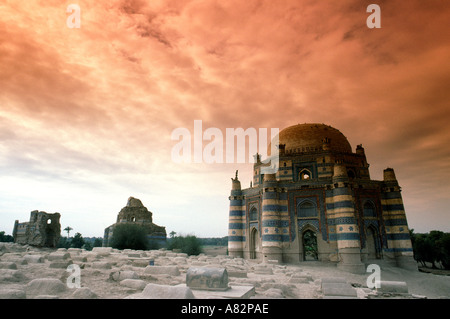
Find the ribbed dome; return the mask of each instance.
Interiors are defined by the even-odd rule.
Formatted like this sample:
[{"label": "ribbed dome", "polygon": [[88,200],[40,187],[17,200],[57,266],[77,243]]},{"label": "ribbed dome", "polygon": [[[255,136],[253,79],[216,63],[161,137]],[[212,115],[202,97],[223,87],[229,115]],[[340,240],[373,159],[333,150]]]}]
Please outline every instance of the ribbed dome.
[{"label": "ribbed dome", "polygon": [[338,130],[330,126],[324,124],[310,123],[303,124],[299,124],[288,127],[280,131],[279,136],[279,144],[285,144],[285,153],[296,152],[306,152],[323,150],[324,142],[327,142],[326,147],[331,151],[350,153],[352,152],[351,146],[346,137]]}]

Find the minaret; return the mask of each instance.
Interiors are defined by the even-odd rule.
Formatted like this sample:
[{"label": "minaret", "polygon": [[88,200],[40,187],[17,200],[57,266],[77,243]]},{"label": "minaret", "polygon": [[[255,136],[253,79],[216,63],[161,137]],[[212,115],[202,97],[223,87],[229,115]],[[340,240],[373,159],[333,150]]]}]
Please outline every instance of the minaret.
[{"label": "minaret", "polygon": [[349,180],[346,167],[339,163],[335,163],[334,168],[333,181],[334,185],[333,192],[333,205],[334,207],[332,215],[335,221],[336,229],[338,253],[340,259],[338,265],[339,268],[352,273],[360,274],[365,273],[365,267],[361,260],[360,232],[355,215],[354,200],[350,189],[349,188]]},{"label": "minaret", "polygon": [[356,154],[361,156],[362,160],[359,170],[360,172],[360,178],[363,179],[370,180],[369,165],[367,162],[367,161],[364,148],[363,148],[362,144],[358,144],[356,150]]},{"label": "minaret", "polygon": [[265,174],[264,177],[262,191],[263,191],[262,198],[262,244],[263,262],[267,262],[269,260],[277,260],[282,263],[282,229],[280,219],[280,209],[278,200],[276,174]]},{"label": "minaret", "polygon": [[235,179],[231,178],[232,182],[232,186],[231,193],[229,197],[230,203],[229,217],[228,238],[228,252],[230,256],[243,258],[244,245],[245,241],[245,235],[244,231],[245,225],[245,206],[244,199],[242,193],[240,181],[238,179],[238,171],[236,171]]},{"label": "minaret", "polygon": [[413,251],[405,211],[401,194],[401,189],[396,178],[394,170],[391,168],[384,169],[383,189],[381,202],[383,211],[382,214],[386,230],[387,240],[387,248],[384,253],[386,257],[392,258],[395,262],[396,266],[409,269],[417,270],[417,263],[413,257]]}]

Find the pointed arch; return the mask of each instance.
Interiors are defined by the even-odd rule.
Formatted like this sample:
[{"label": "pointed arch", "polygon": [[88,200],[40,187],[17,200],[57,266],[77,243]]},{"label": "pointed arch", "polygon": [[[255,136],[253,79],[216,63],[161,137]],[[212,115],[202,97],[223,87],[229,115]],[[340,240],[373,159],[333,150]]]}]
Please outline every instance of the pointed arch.
[{"label": "pointed arch", "polygon": [[254,221],[258,221],[258,212],[256,207],[254,206],[250,209],[249,216],[249,220],[250,222]]},{"label": "pointed arch", "polygon": [[301,240],[302,253],[303,261],[314,260],[318,260],[318,253],[319,255],[317,240],[317,232],[313,226],[309,224],[308,224],[303,227],[299,237]]},{"label": "pointed arch", "polygon": [[299,219],[300,218],[305,218],[318,217],[318,213],[316,204],[312,201],[308,199],[303,201],[299,203],[297,209]]},{"label": "pointed arch", "polygon": [[363,216],[366,217],[376,217],[377,215],[376,211],[376,207],[374,203],[370,200],[366,200],[363,205]]},{"label": "pointed arch", "polygon": [[312,175],[311,171],[305,168],[301,170],[300,171],[298,176],[298,180],[310,180],[312,177]]},{"label": "pointed arch", "polygon": [[252,227],[250,231],[250,238],[249,249],[250,259],[256,259],[257,257],[257,252],[259,252],[259,233],[256,227]]},{"label": "pointed arch", "polygon": [[373,259],[377,259],[381,258],[381,248],[378,229],[376,228],[374,224],[370,224],[366,227],[365,232],[365,236],[366,246],[368,254],[368,258]]}]

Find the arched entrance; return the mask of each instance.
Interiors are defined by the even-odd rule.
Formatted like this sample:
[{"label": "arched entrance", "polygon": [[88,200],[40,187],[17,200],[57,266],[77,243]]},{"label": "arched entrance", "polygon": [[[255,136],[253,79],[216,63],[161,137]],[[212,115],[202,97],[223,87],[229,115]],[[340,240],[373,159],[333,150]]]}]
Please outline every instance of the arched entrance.
[{"label": "arched entrance", "polygon": [[303,256],[303,260],[306,261],[318,260],[318,254],[317,237],[316,232],[310,229],[306,229],[308,230],[303,231],[301,238],[302,240]]},{"label": "arched entrance", "polygon": [[366,246],[368,253],[368,258],[371,259],[377,259],[381,258],[381,257],[378,238],[378,233],[376,229],[372,224],[371,226],[367,227],[366,232]]},{"label": "arched entrance", "polygon": [[259,249],[259,235],[257,229],[253,227],[250,234],[250,249],[249,254],[250,252],[250,259],[256,259],[257,257],[257,252]]}]

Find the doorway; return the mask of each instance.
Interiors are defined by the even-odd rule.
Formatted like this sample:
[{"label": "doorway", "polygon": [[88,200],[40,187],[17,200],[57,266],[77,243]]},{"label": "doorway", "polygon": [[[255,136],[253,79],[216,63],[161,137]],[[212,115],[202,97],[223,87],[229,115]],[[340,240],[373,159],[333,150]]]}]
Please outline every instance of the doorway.
[{"label": "doorway", "polygon": [[258,232],[256,228],[252,228],[250,238],[250,259],[256,259],[257,257],[257,252],[259,249],[259,237]]},{"label": "doorway", "polygon": [[381,258],[379,246],[378,241],[378,233],[374,226],[372,225],[366,228],[366,245],[368,253],[368,258],[371,259],[377,259]]},{"label": "doorway", "polygon": [[318,256],[317,237],[316,232],[310,229],[308,229],[302,233],[302,237],[303,257],[303,261],[309,261],[318,260]]}]

